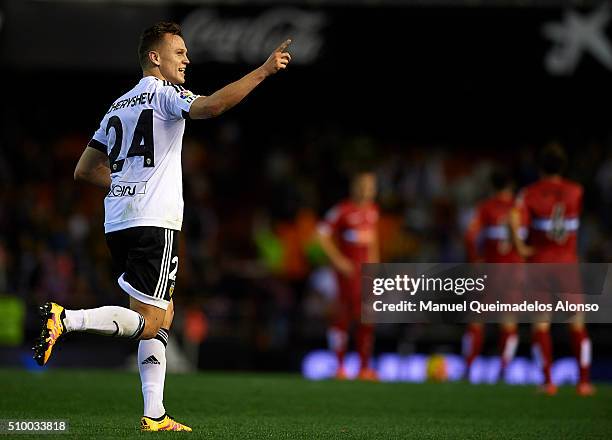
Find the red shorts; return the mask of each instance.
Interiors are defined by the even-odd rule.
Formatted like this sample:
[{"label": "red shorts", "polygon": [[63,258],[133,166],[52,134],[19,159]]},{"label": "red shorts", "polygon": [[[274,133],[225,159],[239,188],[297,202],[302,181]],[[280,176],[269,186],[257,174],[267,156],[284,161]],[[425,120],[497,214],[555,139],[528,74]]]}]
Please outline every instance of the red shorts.
[{"label": "red shorts", "polygon": [[579,304],[583,303],[583,288],[580,271],[578,264],[531,264],[529,268],[526,287],[531,297],[540,301],[549,303],[560,300],[568,301],[572,304]]},{"label": "red shorts", "polygon": [[354,321],[360,322],[361,318],[361,278],[360,273],[349,277],[336,273],[338,285],[338,295],[336,305],[336,311],[334,319],[334,325],[342,328],[346,328]]},{"label": "red shorts", "polygon": [[501,264],[487,264],[488,269],[487,274],[488,278],[486,284],[487,288],[485,297],[490,303],[494,303],[499,300],[503,303],[508,303],[512,304],[519,303],[524,300],[525,268],[524,263],[517,263],[515,264],[507,263]]}]

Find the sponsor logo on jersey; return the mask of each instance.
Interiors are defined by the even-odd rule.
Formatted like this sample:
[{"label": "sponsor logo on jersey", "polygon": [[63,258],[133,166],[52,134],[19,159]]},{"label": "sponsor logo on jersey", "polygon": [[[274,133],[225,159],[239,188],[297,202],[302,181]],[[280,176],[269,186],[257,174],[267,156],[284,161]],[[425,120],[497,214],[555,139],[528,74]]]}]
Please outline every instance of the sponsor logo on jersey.
[{"label": "sponsor logo on jersey", "polygon": [[112,185],[107,197],[132,197],[136,195],[140,195],[145,194],[146,190],[146,182],[119,182]]},{"label": "sponsor logo on jersey", "polygon": [[195,96],[191,91],[187,90],[181,90],[179,94],[180,98],[188,102],[188,103],[192,102],[195,98]]}]

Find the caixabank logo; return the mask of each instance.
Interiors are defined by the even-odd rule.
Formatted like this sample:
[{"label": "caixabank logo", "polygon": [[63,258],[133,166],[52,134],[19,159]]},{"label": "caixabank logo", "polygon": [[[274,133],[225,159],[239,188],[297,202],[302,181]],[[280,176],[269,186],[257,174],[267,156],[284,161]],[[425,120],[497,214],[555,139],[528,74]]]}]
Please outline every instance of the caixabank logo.
[{"label": "caixabank logo", "polygon": [[601,2],[601,6],[586,15],[574,10],[565,11],[563,20],[559,22],[550,22],[543,25],[542,31],[545,37],[551,41],[554,45],[546,55],[544,62],[546,70],[552,75],[563,76],[570,76],[574,74],[585,54],[589,54],[608,70],[612,71],[612,47],[607,30],[611,17],[611,9],[608,2]]}]

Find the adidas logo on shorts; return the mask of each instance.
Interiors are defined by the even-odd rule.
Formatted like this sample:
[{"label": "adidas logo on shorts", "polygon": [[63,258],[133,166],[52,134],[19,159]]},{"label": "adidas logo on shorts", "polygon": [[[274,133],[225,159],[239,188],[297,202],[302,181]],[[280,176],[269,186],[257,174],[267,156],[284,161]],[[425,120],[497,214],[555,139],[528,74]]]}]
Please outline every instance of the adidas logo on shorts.
[{"label": "adidas logo on shorts", "polygon": [[160,363],[155,357],[154,355],[151,355],[141,363],[142,365],[149,364],[154,364],[159,365]]}]

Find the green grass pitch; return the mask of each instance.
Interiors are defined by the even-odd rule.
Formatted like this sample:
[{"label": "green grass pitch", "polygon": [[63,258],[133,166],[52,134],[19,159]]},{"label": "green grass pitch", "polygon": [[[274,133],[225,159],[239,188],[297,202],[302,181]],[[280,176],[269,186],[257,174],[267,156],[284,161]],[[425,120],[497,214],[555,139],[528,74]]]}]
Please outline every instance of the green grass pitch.
[{"label": "green grass pitch", "polygon": [[[556,397],[536,395],[533,387],[494,385],[471,385],[463,383],[425,384],[342,382],[331,381],[310,382],[296,375],[280,374],[214,373],[167,375],[165,391],[165,405],[170,413],[193,428],[194,433],[141,434],[138,430],[142,407],[138,374],[114,371],[80,370],[52,370],[35,373],[12,370],[0,370],[0,419],[68,419],[70,424],[70,434],[46,435],[42,438],[140,438],[144,435],[185,435],[194,438],[223,439],[354,439],[459,439],[463,438],[480,439],[563,439],[612,438],[612,385],[600,385],[596,397],[577,398],[572,387],[563,387]],[[22,439],[30,437],[22,434],[14,437]]]}]

